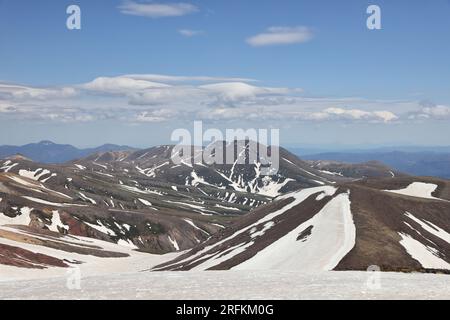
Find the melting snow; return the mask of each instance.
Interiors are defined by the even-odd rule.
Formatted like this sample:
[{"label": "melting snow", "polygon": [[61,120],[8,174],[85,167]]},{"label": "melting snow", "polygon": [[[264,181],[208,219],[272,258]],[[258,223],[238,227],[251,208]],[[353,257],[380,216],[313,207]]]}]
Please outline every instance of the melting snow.
[{"label": "melting snow", "polygon": [[436,190],[438,186],[435,184],[419,182],[414,182],[407,187],[403,189],[397,190],[385,190],[383,191],[399,194],[415,197],[430,199],[443,200],[432,196],[432,193]]},{"label": "melting snow", "polygon": [[116,236],[116,233],[112,230],[104,225],[101,220],[96,220],[97,224],[87,223],[89,222],[84,222],[84,223],[93,228],[105,234],[112,236]]},{"label": "melting snow", "polygon": [[128,240],[119,239],[117,243],[119,245],[131,248],[132,249],[139,249],[131,240],[127,239]]},{"label": "melting snow", "polygon": [[25,180],[17,176],[10,176],[9,178],[18,183],[24,186],[29,188],[31,190],[40,193],[44,193],[43,190],[68,199],[72,199],[71,197],[67,195],[60,192],[58,192],[48,188],[41,184],[33,182],[34,183]]},{"label": "melting snow", "polygon": [[56,173],[52,173],[50,176],[40,181],[43,183],[47,183],[46,182],[53,177],[57,176],[57,174]]},{"label": "melting snow", "polygon": [[198,176],[196,172],[193,170],[190,175],[191,175],[192,179],[191,184],[191,186],[197,187],[199,185],[197,184],[202,184],[207,185],[212,187],[217,188],[217,186],[209,183],[204,180],[204,178]]},{"label": "melting snow", "polygon": [[101,167],[105,169],[107,169],[107,166],[105,165],[100,164],[96,162],[93,162],[93,164]]},{"label": "melting snow", "polygon": [[[356,230],[350,208],[349,194],[339,194],[327,203],[319,213],[267,247],[257,253],[256,255],[231,269],[242,270],[267,269],[309,271],[322,271],[333,270],[341,260],[355,245],[356,234]],[[311,233],[304,241],[298,240],[298,236],[312,226]]]},{"label": "melting snow", "polygon": [[28,207],[24,207],[20,209],[20,215],[17,216],[12,218],[8,216],[4,215],[4,213],[0,212],[0,225],[29,225],[31,221],[30,216],[30,214],[33,209]]},{"label": "melting snow", "polygon": [[265,224],[264,225],[262,230],[258,231],[256,231],[256,227],[253,227],[255,228],[251,230],[251,238],[254,238],[259,237],[264,235],[266,231],[273,227],[276,224],[272,221],[270,221]]},{"label": "melting snow", "polygon": [[177,239],[172,239],[169,234],[168,238],[171,243],[176,250],[177,251],[181,250],[180,249],[176,240]]},{"label": "melting snow", "polygon": [[78,192],[79,194],[82,198],[83,199],[88,201],[95,205],[96,203],[97,202],[93,199],[88,197],[82,193],[80,192]]},{"label": "melting snow", "polygon": [[94,173],[109,177],[114,178],[114,175],[110,174],[97,171],[94,171]]},{"label": "melting snow", "polygon": [[150,206],[151,208],[152,204],[151,202],[144,199],[138,198],[138,200],[142,203],[147,206]]},{"label": "melting snow", "polygon": [[22,198],[38,203],[39,203],[47,205],[59,207],[70,206],[79,206],[81,207],[85,205],[82,205],[78,204],[62,203],[57,203],[48,201],[41,199],[28,196],[22,196]]},{"label": "melting snow", "polygon": [[215,204],[215,207],[229,210],[236,211],[240,211],[240,209],[239,208],[231,207],[223,206],[219,204]]},{"label": "melting snow", "polygon": [[319,201],[323,199],[328,196],[333,196],[336,190],[337,189],[328,189],[319,194],[316,198],[317,201]]},{"label": "melting snow", "polygon": [[200,228],[196,225],[195,225],[193,221],[188,219],[183,219],[183,220],[196,229],[208,235],[210,234],[204,230]]},{"label": "melting snow", "polygon": [[143,169],[137,166],[135,168],[142,174],[148,177],[155,177],[156,175],[156,170],[164,166],[169,165],[169,163],[168,161],[161,164],[155,166],[151,168],[149,168]]},{"label": "melting snow", "polygon": [[42,176],[52,173],[48,170],[40,168],[39,168],[34,171],[26,170],[23,169],[19,170],[19,175],[24,177],[29,178],[34,180],[39,181]]},{"label": "melting snow", "polygon": [[69,230],[69,227],[62,222],[60,218],[59,212],[57,210],[53,210],[55,211],[52,211],[52,217],[51,224],[48,228],[52,231],[59,232],[58,227],[63,228],[61,229]]},{"label": "melting snow", "polygon": [[195,204],[181,202],[177,201],[165,200],[165,202],[170,203],[182,205],[190,207],[196,209],[201,209],[199,210],[206,209],[202,206],[194,205]]},{"label": "melting snow", "polygon": [[37,189],[38,187],[38,185],[34,183],[29,182],[17,176],[10,176],[9,178],[14,181],[24,186],[28,187],[34,191],[42,193],[42,190]]},{"label": "melting snow", "polygon": [[423,229],[445,241],[450,244],[450,234],[441,228],[435,225],[430,222],[425,220],[421,220],[417,218],[410,213],[406,211],[405,215],[420,225]]},{"label": "melting snow", "polygon": [[227,250],[218,254],[212,255],[214,256],[191,269],[194,271],[197,270],[205,270],[214,266],[218,265],[223,262],[230,259],[239,254],[245,251],[245,250],[253,245],[253,241],[248,243],[242,243],[227,249]]},{"label": "melting snow", "polygon": [[18,165],[18,163],[13,163],[9,160],[5,161],[2,167],[0,167],[0,170],[4,170],[4,172],[8,172],[14,167]]},{"label": "melting snow", "polygon": [[142,190],[136,187],[129,186],[125,185],[120,185],[121,188],[132,192],[135,192],[143,194],[151,194],[164,195],[163,193],[158,191],[152,190]]},{"label": "melting snow", "polygon": [[339,176],[343,176],[341,172],[333,172],[325,170],[317,170],[319,171],[326,174],[330,175]]},{"label": "melting snow", "polygon": [[408,235],[403,233],[399,233],[402,239],[400,243],[406,250],[410,254],[412,258],[418,261],[424,268],[439,269],[445,269],[450,270],[450,264],[445,261],[438,256],[438,251],[431,247],[425,245]]},{"label": "melting snow", "polygon": [[294,181],[294,179],[286,178],[282,183],[276,182],[271,180],[269,176],[267,176],[263,178],[263,180],[264,186],[259,189],[259,194],[271,197],[275,197],[280,195],[280,191],[285,185],[291,181]]},{"label": "melting snow", "polygon": [[294,198],[293,201],[282,208],[271,213],[260,219],[256,222],[242,229],[237,231],[230,236],[214,244],[207,246],[193,255],[188,257],[176,263],[182,263],[188,261],[191,263],[195,262],[200,256],[208,251],[217,247],[226,242],[231,240],[241,234],[246,232],[250,230],[254,227],[267,222],[271,221],[276,217],[282,214],[301,203],[305,200],[310,196],[316,193],[322,192],[327,190],[331,191],[332,190],[336,191],[337,189],[331,186],[324,186],[322,187],[318,187],[305,189],[287,194],[280,197],[277,199],[285,199]]}]

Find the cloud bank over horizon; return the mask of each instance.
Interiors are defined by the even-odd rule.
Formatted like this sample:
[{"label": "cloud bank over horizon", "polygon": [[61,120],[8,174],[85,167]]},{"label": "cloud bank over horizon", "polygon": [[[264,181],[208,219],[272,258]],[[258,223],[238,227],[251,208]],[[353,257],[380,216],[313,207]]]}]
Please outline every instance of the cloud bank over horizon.
[{"label": "cloud bank over horizon", "polygon": [[137,124],[143,122],[164,122],[176,119],[188,121],[198,120],[220,122],[240,120],[253,120],[273,126],[277,121],[294,123],[299,122],[382,123],[387,125],[391,123],[417,121],[446,120],[450,119],[450,107],[410,100],[376,100],[354,97],[316,97],[305,94],[303,88],[275,87],[265,86],[255,79],[232,77],[187,76],[176,76],[152,74],[131,74],[112,77],[98,77],[86,83],[49,87],[34,87],[21,84],[0,83],[0,114],[4,117],[17,120],[36,120],[58,122],[90,122],[111,119]]}]

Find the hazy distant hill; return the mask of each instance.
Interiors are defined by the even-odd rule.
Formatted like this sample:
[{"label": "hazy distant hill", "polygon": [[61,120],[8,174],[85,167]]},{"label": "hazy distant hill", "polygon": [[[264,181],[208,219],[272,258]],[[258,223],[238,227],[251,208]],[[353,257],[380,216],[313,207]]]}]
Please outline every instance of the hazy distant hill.
[{"label": "hazy distant hill", "polygon": [[0,146],[0,158],[20,154],[34,161],[44,163],[61,163],[79,158],[81,158],[96,152],[101,152],[125,150],[133,150],[133,148],[128,146],[122,146],[111,144],[107,144],[94,148],[79,149],[69,144],[57,144],[50,141],[42,141],[38,143],[32,143],[21,146],[9,146],[11,145]]},{"label": "hazy distant hill", "polygon": [[420,176],[434,176],[444,178],[450,178],[450,152],[444,152],[445,148],[442,148],[443,152],[429,151],[417,151],[413,152],[401,151],[380,151],[376,150],[343,152],[332,152],[302,155],[302,158],[306,160],[330,160],[351,163],[361,163],[375,160],[383,163],[399,171],[413,175]]}]

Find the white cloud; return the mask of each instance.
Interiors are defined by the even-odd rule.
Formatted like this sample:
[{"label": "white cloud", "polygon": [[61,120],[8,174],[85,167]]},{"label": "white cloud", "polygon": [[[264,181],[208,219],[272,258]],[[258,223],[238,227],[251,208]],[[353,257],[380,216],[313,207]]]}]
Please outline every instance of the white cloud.
[{"label": "white cloud", "polygon": [[396,115],[389,111],[368,111],[357,109],[328,108],[324,110],[325,114],[331,117],[337,117],[338,119],[357,120],[369,120],[376,121],[389,122],[398,119]]},{"label": "white cloud", "polygon": [[414,101],[374,100],[359,98],[305,97],[301,89],[295,88],[263,86],[259,81],[237,78],[198,76],[174,76],[147,74],[131,74],[113,77],[99,77],[88,82],[64,87],[35,88],[24,85],[0,84],[0,110],[2,117],[14,119],[69,122],[74,121],[94,121],[110,119],[135,123],[171,121],[173,119],[187,120],[236,121],[242,120],[265,121],[269,124],[296,122],[389,123],[419,119],[439,119],[450,118],[450,108],[446,106],[424,105]]},{"label": "white cloud", "polygon": [[259,95],[269,95],[286,94],[290,91],[285,88],[275,88],[259,87],[251,85],[241,82],[226,82],[222,83],[218,83],[205,85],[200,86],[201,89],[204,89],[212,93],[217,97],[223,99],[227,101],[235,101],[249,98],[253,98]]},{"label": "white cloud", "polygon": [[196,114],[196,118],[204,120],[249,120],[272,121],[303,121],[310,122],[339,121],[387,123],[399,118],[396,115],[388,111],[375,111],[373,112],[356,109],[328,108],[315,111],[298,111],[294,109],[278,109],[256,107],[233,109],[219,107],[208,110],[202,110]]},{"label": "white cloud", "polygon": [[398,119],[398,116],[393,113],[389,111],[375,111],[373,112],[374,116],[375,116],[379,118],[384,122],[388,122],[393,121]]},{"label": "white cloud", "polygon": [[303,43],[311,40],[314,36],[313,32],[310,28],[302,26],[296,27],[270,27],[264,32],[251,37],[246,40],[248,44],[255,47],[262,46],[279,45],[283,45],[299,43]]},{"label": "white cloud", "polygon": [[204,33],[204,31],[200,30],[183,29],[179,29],[181,30],[178,30],[178,33],[186,37],[192,37],[205,34]]},{"label": "white cloud", "polygon": [[80,85],[80,88],[104,93],[117,94],[126,94],[141,90],[156,88],[164,88],[169,87],[169,85],[161,83],[144,80],[135,79],[127,77],[99,77],[88,83]]},{"label": "white cloud", "polygon": [[0,112],[5,116],[11,117],[15,119],[28,120],[67,122],[84,122],[93,121],[99,118],[97,112],[92,112],[83,108],[49,104],[46,102],[37,100],[33,103],[19,103],[14,105],[12,104],[5,110],[0,106]]},{"label": "white cloud", "polygon": [[198,11],[198,8],[194,5],[187,3],[146,3],[140,3],[133,1],[126,1],[118,7],[121,13],[131,15],[142,16],[154,18],[165,17],[171,17],[182,16],[193,13]]},{"label": "white cloud", "polygon": [[11,108],[9,104],[4,103],[0,102],[0,113],[5,113],[13,111],[12,109],[11,111]]},{"label": "white cloud", "polygon": [[[177,100],[182,101],[186,104],[199,105],[210,105],[220,103],[228,103],[241,102],[245,100],[251,100],[257,97],[272,97],[278,95],[289,93],[290,89],[284,88],[271,88],[252,85],[245,82],[230,81],[228,82],[211,82],[216,79],[225,80],[236,80],[232,78],[192,77],[166,77],[168,81],[173,81],[172,84],[163,83],[149,80],[164,80],[166,76],[156,75],[127,75],[129,76],[107,77],[99,77],[90,82],[78,86],[79,89],[83,89],[96,94],[121,96],[127,97],[130,104],[139,105],[178,104]],[[201,82],[196,85],[195,82]]]},{"label": "white cloud", "polygon": [[34,99],[42,100],[49,99],[62,98],[66,98],[74,96],[77,94],[76,90],[72,87],[66,87],[58,88],[60,87],[48,88],[42,88],[26,86],[10,84],[0,84],[0,94],[10,98],[19,100]]},{"label": "white cloud", "polygon": [[410,118],[411,119],[424,119],[422,120],[429,119],[442,120],[446,120],[450,119],[450,108],[449,106],[441,105],[435,105],[431,106],[427,106],[423,107],[420,111],[411,113]]}]

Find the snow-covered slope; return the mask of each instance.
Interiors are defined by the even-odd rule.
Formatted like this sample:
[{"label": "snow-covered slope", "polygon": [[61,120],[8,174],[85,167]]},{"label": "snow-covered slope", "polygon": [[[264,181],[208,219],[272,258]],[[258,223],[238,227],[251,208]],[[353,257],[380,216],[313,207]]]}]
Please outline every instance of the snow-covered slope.
[{"label": "snow-covered slope", "polygon": [[350,209],[350,203],[348,194],[343,193],[332,199],[313,217],[306,221],[290,232],[281,238],[260,251],[253,257],[233,268],[238,270],[267,269],[300,270],[307,272],[333,270],[340,261],[353,247],[355,243],[356,233],[355,227]]},{"label": "snow-covered slope", "polygon": [[[406,198],[400,195],[378,189],[378,179],[373,186],[367,187],[373,182],[361,181],[339,185],[310,188],[280,196],[272,203],[253,211],[231,227],[223,231],[187,253],[170,262],[157,266],[154,270],[220,270],[224,269],[241,270],[293,270],[305,272],[314,272],[330,270],[365,270],[372,265],[377,265],[384,271],[399,271],[450,270],[450,216],[446,213],[450,212],[450,202],[435,198],[423,200],[414,197]],[[399,180],[391,178],[393,184],[404,184],[407,180]],[[449,186],[439,181],[442,191]],[[441,190],[441,196],[445,196]]]},{"label": "snow-covered slope", "polygon": [[211,272],[194,271],[186,272],[138,272],[82,277],[79,290],[67,290],[67,277],[24,281],[12,281],[0,282],[0,299],[70,299],[81,300],[102,299],[121,300],[125,299],[160,300],[228,300],[321,299],[358,299],[430,299],[445,300],[450,299],[449,275],[439,274],[399,273],[388,272],[380,274],[372,272],[353,271],[341,272],[325,272],[314,274],[307,274],[298,272],[274,270],[254,271],[238,271],[228,270]]},{"label": "snow-covered slope", "polygon": [[45,278],[52,278],[60,276],[66,276],[77,271],[83,277],[117,273],[138,272],[148,269],[152,266],[174,258],[181,253],[173,253],[162,255],[158,255],[135,251],[130,247],[90,238],[75,236],[61,236],[54,232],[41,232],[28,228],[18,228],[10,226],[0,226],[0,282],[5,281]]}]

